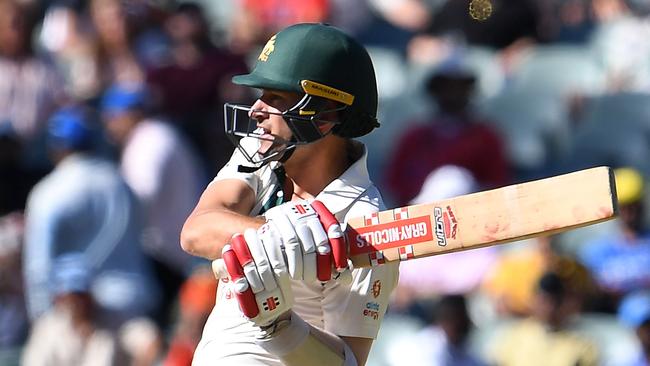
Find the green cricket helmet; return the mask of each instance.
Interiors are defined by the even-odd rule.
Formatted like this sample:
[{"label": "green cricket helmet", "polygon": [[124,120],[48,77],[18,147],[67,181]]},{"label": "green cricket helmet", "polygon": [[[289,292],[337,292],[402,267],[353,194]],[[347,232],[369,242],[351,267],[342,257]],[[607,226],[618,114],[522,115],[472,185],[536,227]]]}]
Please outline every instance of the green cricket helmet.
[{"label": "green cricket helmet", "polygon": [[[254,148],[255,143],[242,141],[246,138],[264,139],[256,131],[256,122],[248,117],[249,106],[225,104],[226,132],[249,160],[255,163],[263,163],[270,160],[278,160],[289,157],[285,152],[290,151],[298,145],[311,143],[323,137],[318,127],[318,122],[336,122],[331,132],[339,136],[350,138],[363,136],[379,126],[376,116],[378,99],[375,74],[371,59],[363,46],[339,29],[325,24],[306,23],[289,26],[270,38],[261,52],[254,68],[249,74],[234,76],[232,80],[237,84],[257,88],[301,93],[303,96],[295,106],[281,113],[293,133],[292,141],[273,141],[278,146],[262,156]],[[320,116],[331,111],[338,111],[338,121],[324,121]],[[333,110],[331,100],[337,106]]]}]

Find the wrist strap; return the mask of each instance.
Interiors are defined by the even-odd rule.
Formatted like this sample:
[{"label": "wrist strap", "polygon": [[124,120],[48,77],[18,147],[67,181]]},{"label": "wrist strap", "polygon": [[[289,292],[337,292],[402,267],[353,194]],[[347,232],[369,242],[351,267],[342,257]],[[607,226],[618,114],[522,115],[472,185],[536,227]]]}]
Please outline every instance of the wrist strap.
[{"label": "wrist strap", "polygon": [[280,357],[291,352],[300,345],[309,334],[309,326],[300,316],[294,316],[292,311],[290,318],[276,321],[267,328],[272,332],[264,331],[262,335],[256,339],[256,343],[265,349],[270,353]]}]

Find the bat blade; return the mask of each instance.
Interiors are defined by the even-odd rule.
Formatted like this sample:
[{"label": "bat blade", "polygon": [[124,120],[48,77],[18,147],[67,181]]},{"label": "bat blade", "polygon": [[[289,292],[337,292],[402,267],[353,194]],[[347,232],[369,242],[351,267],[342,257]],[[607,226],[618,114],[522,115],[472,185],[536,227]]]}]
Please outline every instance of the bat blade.
[{"label": "bat blade", "polygon": [[609,167],[597,167],[557,176],[419,205],[408,206],[379,212],[368,216],[350,219],[347,224],[347,237],[352,261],[356,267],[374,266],[393,261],[407,260],[505,243],[537,236],[553,234],[609,220],[617,215],[616,192],[613,173]]}]

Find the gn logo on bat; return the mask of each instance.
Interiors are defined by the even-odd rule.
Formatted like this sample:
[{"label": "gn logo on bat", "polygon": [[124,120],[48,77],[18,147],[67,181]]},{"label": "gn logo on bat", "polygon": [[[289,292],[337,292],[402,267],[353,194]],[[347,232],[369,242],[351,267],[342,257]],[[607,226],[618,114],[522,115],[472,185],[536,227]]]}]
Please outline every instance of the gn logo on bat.
[{"label": "gn logo on bat", "polygon": [[445,231],[445,226],[443,218],[443,213],[442,208],[438,207],[434,207],[435,234],[438,246],[447,246]]}]

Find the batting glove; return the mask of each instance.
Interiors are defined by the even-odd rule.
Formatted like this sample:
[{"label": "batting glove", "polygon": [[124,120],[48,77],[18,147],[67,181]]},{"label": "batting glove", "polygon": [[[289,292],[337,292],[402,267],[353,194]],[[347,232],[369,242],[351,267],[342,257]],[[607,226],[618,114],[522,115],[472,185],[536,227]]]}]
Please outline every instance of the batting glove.
[{"label": "batting glove", "polygon": [[224,246],[222,253],[222,258],[229,276],[232,282],[233,289],[243,314],[259,326],[266,326],[272,323],[281,315],[290,310],[293,304],[293,296],[291,288],[291,282],[281,249],[277,244],[278,240],[272,232],[268,230],[268,225],[263,225],[258,231],[251,229],[246,230],[243,235],[235,234],[228,245]]},{"label": "batting glove", "polygon": [[[269,228],[275,238],[280,238],[280,245],[284,249],[288,271],[292,279],[313,282],[317,279],[324,282],[339,277],[343,274],[349,274],[347,247],[341,226],[333,214],[319,201],[308,202],[308,201],[289,202],[268,210],[265,214]],[[333,276],[333,266],[335,270]]]}]

